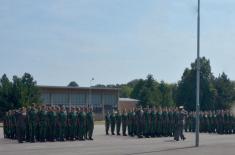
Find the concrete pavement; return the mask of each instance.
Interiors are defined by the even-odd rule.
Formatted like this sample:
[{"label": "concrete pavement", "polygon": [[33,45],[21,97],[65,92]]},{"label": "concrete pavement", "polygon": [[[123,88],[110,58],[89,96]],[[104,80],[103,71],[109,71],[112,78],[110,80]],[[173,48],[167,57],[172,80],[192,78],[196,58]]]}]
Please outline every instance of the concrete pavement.
[{"label": "concrete pavement", "polygon": [[200,147],[196,148],[192,146],[194,146],[194,134],[190,133],[186,134],[187,140],[178,142],[173,141],[172,138],[156,138],[140,139],[128,137],[118,136],[108,136],[104,135],[104,125],[96,125],[94,134],[94,141],[89,141],[61,142],[33,143],[27,143],[19,144],[15,141],[3,139],[2,132],[2,127],[0,130],[0,155],[39,155],[43,154],[48,155],[107,155],[136,155],[140,154],[153,155],[157,154],[160,155],[200,155],[198,154],[207,155],[235,155],[235,135],[227,135],[205,134],[200,134]]}]

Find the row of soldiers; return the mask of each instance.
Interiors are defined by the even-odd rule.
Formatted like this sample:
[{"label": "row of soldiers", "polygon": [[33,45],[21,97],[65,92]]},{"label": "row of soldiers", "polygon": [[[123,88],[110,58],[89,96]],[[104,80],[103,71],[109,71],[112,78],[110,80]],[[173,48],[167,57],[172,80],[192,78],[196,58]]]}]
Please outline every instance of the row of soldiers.
[{"label": "row of soldiers", "polygon": [[[199,114],[200,120],[200,132],[205,133],[209,133],[228,134],[235,134],[235,118],[231,110],[218,110],[216,111],[208,111],[200,112],[200,116]],[[186,116],[185,121],[185,131],[188,132],[195,132],[196,113],[195,112],[191,112]]]},{"label": "row of soldiers", "polygon": [[78,140],[83,140],[87,139],[89,140],[93,140],[93,134],[94,124],[93,115],[93,111],[91,107],[70,107],[47,105],[39,105],[33,104],[33,106],[27,108],[23,107],[19,109],[11,110],[6,113],[4,121],[4,137],[11,139],[17,139],[21,143],[25,141],[28,142],[37,142],[35,141],[43,142],[48,141],[55,142],[53,141]]},{"label": "row of soldiers", "polygon": [[114,109],[112,113],[107,112],[105,119],[106,135],[109,135],[109,129],[111,129],[111,134],[115,136],[115,128],[116,130],[116,134],[121,136],[120,131],[122,127],[122,134],[123,136],[127,136],[127,134],[132,137],[136,136],[140,138],[145,137],[147,138],[152,137],[170,137],[174,136],[174,140],[179,140],[179,137],[184,140],[185,138],[183,134],[183,121],[186,114],[187,116],[187,112],[181,108],[180,109],[176,108],[162,108],[164,109],[149,108],[149,107],[142,109],[142,107],[132,109],[128,113],[125,109],[121,114],[119,110],[118,109],[116,113]]}]

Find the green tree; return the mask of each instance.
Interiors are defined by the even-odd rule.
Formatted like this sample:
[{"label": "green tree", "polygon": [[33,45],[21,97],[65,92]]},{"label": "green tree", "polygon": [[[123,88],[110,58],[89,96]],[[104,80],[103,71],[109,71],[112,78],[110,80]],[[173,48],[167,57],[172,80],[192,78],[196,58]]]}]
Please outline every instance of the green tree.
[{"label": "green tree", "polygon": [[161,81],[160,85],[159,83],[160,96],[161,94],[160,101],[160,106],[163,107],[173,107],[174,105],[173,97],[173,93],[172,90],[173,92],[171,85],[168,84],[163,81]]},{"label": "green tree", "polygon": [[40,103],[40,94],[39,90],[36,86],[36,81],[34,81],[33,77],[28,73],[26,73],[22,76],[21,81],[21,85],[20,89],[21,95],[20,100],[21,98],[20,102],[22,106],[28,106],[33,104],[31,103]]},{"label": "green tree", "polygon": [[120,87],[120,91],[119,95],[120,97],[129,98],[131,95],[133,88],[132,88],[127,85],[123,85]]},{"label": "green tree", "polygon": [[[204,57],[200,58],[200,106],[202,110],[216,109],[215,104],[216,90],[213,84],[214,77],[211,71],[210,61]],[[185,106],[187,110],[195,110],[196,92],[196,60],[195,62],[191,64],[191,68],[186,68],[182,76],[181,81],[179,81],[177,91],[177,104],[179,105],[183,105]]]},{"label": "green tree", "polygon": [[230,80],[224,72],[219,76],[219,77],[215,79],[215,87],[217,91],[216,102],[216,107],[219,109],[227,109],[231,107],[233,102],[234,102],[235,98],[235,89],[233,82],[230,81]]},{"label": "green tree", "polygon": [[155,81],[152,75],[148,75],[146,80],[141,80],[143,79],[138,80],[138,81],[135,85],[131,94],[131,97],[136,99],[140,100],[140,104],[144,107],[149,106],[159,106],[160,98],[160,92],[158,88],[158,84],[157,81]]},{"label": "green tree", "polygon": [[68,87],[79,87],[79,86],[75,81],[71,81],[68,85]]},{"label": "green tree", "polygon": [[30,74],[26,73],[21,77],[23,78],[18,78],[17,76],[13,76],[13,80],[11,81],[9,80],[5,74],[1,77],[0,82],[0,118],[2,117],[4,113],[10,109],[13,109],[18,108],[24,106],[28,106],[32,104],[33,103],[40,103],[40,93],[37,87],[36,86],[36,81],[34,81],[32,76]]}]

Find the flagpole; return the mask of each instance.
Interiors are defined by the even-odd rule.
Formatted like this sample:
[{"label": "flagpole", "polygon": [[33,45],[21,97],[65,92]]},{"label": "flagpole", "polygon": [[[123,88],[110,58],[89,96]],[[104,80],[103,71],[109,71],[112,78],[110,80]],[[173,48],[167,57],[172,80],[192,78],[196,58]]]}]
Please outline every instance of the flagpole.
[{"label": "flagpole", "polygon": [[199,136],[200,120],[199,116],[200,106],[200,0],[198,0],[198,8],[197,13],[198,11],[197,20],[197,62],[196,60],[197,64],[197,69],[196,80],[197,78],[196,83],[197,81],[196,88],[196,127],[195,138],[196,136],[195,141],[195,146],[198,147],[199,145]]}]

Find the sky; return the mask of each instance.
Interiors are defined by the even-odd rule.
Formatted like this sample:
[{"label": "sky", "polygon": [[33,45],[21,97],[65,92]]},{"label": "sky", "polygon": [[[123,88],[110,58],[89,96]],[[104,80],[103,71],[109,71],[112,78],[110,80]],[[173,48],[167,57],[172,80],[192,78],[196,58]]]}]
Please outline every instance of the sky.
[{"label": "sky", "polygon": [[[184,69],[189,66],[196,59],[197,19],[197,0],[82,0],[25,0],[21,1],[17,0],[0,0],[0,76],[6,73],[10,79],[14,75],[21,76],[26,72],[31,73],[39,85],[57,85],[61,86],[66,85],[71,81],[75,81],[81,86],[89,86],[91,78],[95,78],[91,85],[100,84],[117,84],[126,83],[134,79],[145,78],[148,74],[152,74],[156,80],[172,83],[176,82],[181,79]],[[201,0],[201,56],[204,56],[210,60],[213,74],[217,77],[220,73],[225,72],[231,80],[235,80],[235,15],[235,0]]]}]

